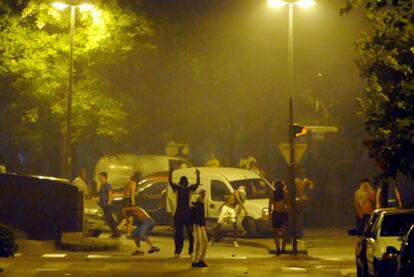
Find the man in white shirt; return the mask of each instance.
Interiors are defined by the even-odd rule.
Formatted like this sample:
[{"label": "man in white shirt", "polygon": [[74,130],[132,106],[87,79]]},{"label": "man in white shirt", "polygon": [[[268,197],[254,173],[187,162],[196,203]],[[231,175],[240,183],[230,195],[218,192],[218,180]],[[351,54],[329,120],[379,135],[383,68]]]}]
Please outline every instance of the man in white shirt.
[{"label": "man in white shirt", "polygon": [[72,181],[72,184],[77,187],[79,191],[83,191],[85,196],[85,197],[89,195],[88,187],[86,183],[87,174],[85,169],[81,169],[79,172],[79,176]]}]

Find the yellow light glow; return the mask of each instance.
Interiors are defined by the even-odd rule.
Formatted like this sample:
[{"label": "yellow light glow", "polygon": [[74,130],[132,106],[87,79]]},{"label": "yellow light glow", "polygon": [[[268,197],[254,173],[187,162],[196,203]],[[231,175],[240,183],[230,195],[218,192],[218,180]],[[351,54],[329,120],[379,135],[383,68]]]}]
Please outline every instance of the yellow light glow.
[{"label": "yellow light glow", "polygon": [[52,3],[52,6],[57,9],[59,10],[63,10],[67,8],[69,5],[65,3],[61,2],[56,2]]},{"label": "yellow light glow", "polygon": [[300,1],[296,2],[297,5],[303,8],[308,8],[312,7],[315,3],[315,1],[313,0],[298,0]]},{"label": "yellow light glow", "polygon": [[270,7],[275,8],[279,8],[287,4],[287,2],[282,0],[268,0],[267,3]]},{"label": "yellow light glow", "polygon": [[83,4],[81,4],[78,6],[81,11],[88,11],[93,9],[94,7],[94,5],[85,3]]}]

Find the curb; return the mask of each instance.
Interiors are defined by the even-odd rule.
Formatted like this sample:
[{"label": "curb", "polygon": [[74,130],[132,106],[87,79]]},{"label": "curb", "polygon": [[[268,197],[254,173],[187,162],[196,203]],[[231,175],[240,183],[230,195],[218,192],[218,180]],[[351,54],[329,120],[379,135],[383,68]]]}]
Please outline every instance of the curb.
[{"label": "curb", "polygon": [[100,243],[100,244],[77,243],[75,243],[61,242],[59,246],[60,249],[69,251],[78,252],[92,252],[113,251],[118,251],[119,249],[119,243],[109,244]]}]

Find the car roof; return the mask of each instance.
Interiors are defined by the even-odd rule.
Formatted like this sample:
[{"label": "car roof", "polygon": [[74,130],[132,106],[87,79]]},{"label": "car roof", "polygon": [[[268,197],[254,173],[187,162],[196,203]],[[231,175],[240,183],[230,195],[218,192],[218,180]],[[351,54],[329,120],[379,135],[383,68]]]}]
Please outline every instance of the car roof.
[{"label": "car roof", "polygon": [[414,214],[414,209],[394,209],[390,210],[387,210],[383,211],[382,215],[387,215],[404,214]]},{"label": "car roof", "polygon": [[[196,168],[200,171],[201,179],[204,173],[205,174],[213,174],[220,175],[227,179],[227,180],[231,182],[231,181],[251,179],[257,179],[261,178],[260,176],[253,172],[252,171],[239,168],[221,167],[198,167]],[[176,174],[189,175],[193,175],[196,169],[192,168],[187,168],[185,169],[181,169],[175,170]]]}]

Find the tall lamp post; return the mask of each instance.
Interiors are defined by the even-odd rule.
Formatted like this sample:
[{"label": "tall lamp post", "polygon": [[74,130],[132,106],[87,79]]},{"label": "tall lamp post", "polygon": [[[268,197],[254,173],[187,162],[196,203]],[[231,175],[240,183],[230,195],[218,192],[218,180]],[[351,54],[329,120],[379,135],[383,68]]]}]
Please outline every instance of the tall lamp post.
[{"label": "tall lamp post", "polygon": [[71,147],[72,127],[72,110],[73,88],[74,81],[73,78],[73,74],[74,60],[73,56],[74,50],[74,37],[75,29],[76,11],[76,7],[83,11],[91,10],[94,6],[90,4],[84,3],[80,4],[72,1],[70,3],[60,2],[56,2],[52,3],[53,7],[59,10],[64,10],[69,7],[71,12],[70,19],[70,40],[69,63],[69,83],[67,97],[66,129],[64,140],[64,145],[61,158],[60,169],[60,174],[65,177],[70,178],[71,173],[72,169],[72,151]]},{"label": "tall lamp post", "polygon": [[294,234],[292,243],[294,255],[297,255],[297,237],[296,204],[295,200],[296,196],[295,179],[295,169],[296,165],[295,158],[295,136],[294,123],[293,100],[293,83],[294,79],[293,56],[293,14],[294,6],[296,5],[302,8],[310,8],[315,4],[315,0],[268,0],[267,2],[270,7],[275,8],[280,8],[286,5],[288,6],[288,80],[289,102],[289,125],[288,132],[290,155],[290,163],[288,167],[289,185],[291,189],[292,195],[292,227]]}]

